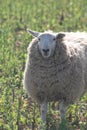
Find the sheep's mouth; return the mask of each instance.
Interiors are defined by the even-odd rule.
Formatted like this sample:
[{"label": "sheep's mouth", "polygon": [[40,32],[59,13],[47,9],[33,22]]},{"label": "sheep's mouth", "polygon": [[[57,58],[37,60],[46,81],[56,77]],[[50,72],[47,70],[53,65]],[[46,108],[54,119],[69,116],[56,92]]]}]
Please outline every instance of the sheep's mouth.
[{"label": "sheep's mouth", "polygon": [[43,55],[47,57],[49,54],[48,52],[44,52]]},{"label": "sheep's mouth", "polygon": [[50,53],[50,50],[48,49],[42,49],[41,52],[44,57],[49,57]]},{"label": "sheep's mouth", "polygon": [[49,53],[51,53],[49,49],[49,51],[43,51],[43,48],[41,51],[39,48],[39,53],[42,57],[46,59],[50,57],[51,54]]},{"label": "sheep's mouth", "polygon": [[41,54],[43,55],[42,56],[45,58],[49,58],[50,56],[50,54],[46,52],[45,52]]}]

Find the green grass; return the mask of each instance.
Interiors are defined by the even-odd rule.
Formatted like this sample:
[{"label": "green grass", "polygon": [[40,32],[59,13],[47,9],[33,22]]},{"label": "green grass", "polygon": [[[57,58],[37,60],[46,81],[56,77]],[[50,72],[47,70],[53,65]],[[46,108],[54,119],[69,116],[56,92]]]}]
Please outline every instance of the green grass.
[{"label": "green grass", "polygon": [[[56,32],[63,31],[87,31],[87,0],[32,0],[0,0],[0,130],[37,130],[38,127],[41,122],[40,118],[39,117],[40,113],[39,112],[39,105],[38,107],[36,103],[30,100],[29,101],[26,93],[23,89],[22,81],[26,58],[28,45],[32,38],[29,34],[26,33],[25,29],[28,28],[38,31],[42,31],[50,29]],[[49,104],[49,111],[47,119],[47,126],[46,126],[48,130],[58,130],[58,128],[61,130],[87,130],[87,94],[81,98],[80,102],[76,105],[74,105],[70,106],[66,114],[67,120],[62,122],[63,123],[59,125],[59,115],[58,111],[54,111],[57,107],[57,103],[53,104]],[[43,129],[45,129],[45,126],[43,125]]]}]

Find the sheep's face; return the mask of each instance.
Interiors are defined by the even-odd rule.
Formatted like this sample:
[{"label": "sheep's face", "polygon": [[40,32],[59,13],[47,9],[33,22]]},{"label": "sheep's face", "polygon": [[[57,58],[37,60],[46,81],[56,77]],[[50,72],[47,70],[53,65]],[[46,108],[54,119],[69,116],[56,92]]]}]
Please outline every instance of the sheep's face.
[{"label": "sheep's face", "polygon": [[30,30],[26,30],[33,35],[35,37],[37,37],[38,41],[38,47],[41,54],[44,58],[48,58],[52,56],[54,53],[56,45],[56,43],[59,43],[57,41],[65,36],[65,34],[59,33],[54,33],[50,31],[42,33],[37,32]]},{"label": "sheep's face", "polygon": [[52,34],[47,33],[43,33],[39,35],[38,38],[38,44],[41,55],[45,58],[48,58],[53,55],[55,49],[56,43],[56,36]]}]

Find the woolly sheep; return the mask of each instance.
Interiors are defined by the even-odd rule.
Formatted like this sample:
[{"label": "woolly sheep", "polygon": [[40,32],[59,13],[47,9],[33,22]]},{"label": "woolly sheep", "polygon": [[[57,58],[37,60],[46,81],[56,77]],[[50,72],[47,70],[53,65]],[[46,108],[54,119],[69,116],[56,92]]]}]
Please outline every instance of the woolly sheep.
[{"label": "woolly sheep", "polygon": [[41,117],[44,122],[46,121],[47,107],[47,103],[53,101],[59,101],[59,107],[61,119],[64,117],[66,111],[66,107],[70,104],[71,104],[78,100],[87,90],[87,33],[83,32],[78,32],[76,33],[72,32],[70,33],[66,32],[56,33],[49,31],[41,33],[30,30],[27,31],[32,34],[35,38],[33,39],[29,45],[28,50],[28,54],[24,75],[24,87],[30,96],[37,102],[41,105]]}]

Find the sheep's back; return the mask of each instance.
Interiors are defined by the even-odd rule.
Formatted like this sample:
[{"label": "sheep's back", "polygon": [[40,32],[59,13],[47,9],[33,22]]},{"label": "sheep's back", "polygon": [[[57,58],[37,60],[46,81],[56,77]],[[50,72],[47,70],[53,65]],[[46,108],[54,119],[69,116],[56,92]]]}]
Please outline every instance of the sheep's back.
[{"label": "sheep's back", "polygon": [[85,44],[83,43],[87,44],[87,33],[85,32],[62,32],[65,34],[64,41],[69,42],[67,43],[72,42],[75,44],[78,43]]}]

